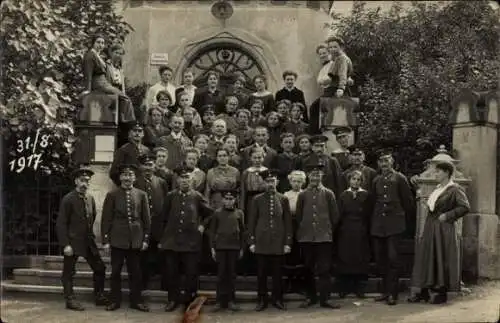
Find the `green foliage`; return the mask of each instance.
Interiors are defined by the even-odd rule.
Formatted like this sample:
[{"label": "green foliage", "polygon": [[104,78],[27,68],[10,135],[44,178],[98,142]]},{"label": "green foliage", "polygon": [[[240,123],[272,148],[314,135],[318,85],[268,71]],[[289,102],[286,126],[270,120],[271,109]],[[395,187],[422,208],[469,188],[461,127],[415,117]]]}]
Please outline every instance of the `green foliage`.
[{"label": "green foliage", "polygon": [[497,15],[486,1],[454,1],[442,6],[421,1],[415,3],[404,11],[397,1],[387,13],[377,9],[367,10],[363,1],[355,1],[351,17],[337,17],[331,26],[345,42],[345,51],[352,59],[355,71],[354,78],[358,87],[356,91],[360,98],[360,119],[359,142],[373,157],[373,151],[382,147],[391,147],[395,149],[400,168],[406,173],[413,174],[422,171],[423,161],[435,155],[435,150],[441,143],[451,148],[451,130],[447,122],[451,99],[462,87],[480,91],[494,89],[498,87],[500,23]]},{"label": "green foliage", "polygon": [[10,158],[16,158],[16,149],[12,146],[19,138],[34,137],[34,132],[40,128],[46,133],[51,135],[51,144],[44,161],[46,171],[63,171],[68,165],[73,143],[75,139],[72,122],[79,106],[79,95],[83,90],[82,57],[90,45],[91,37],[95,34],[101,34],[110,42],[123,41],[131,29],[114,11],[112,1],[86,0],[47,1],[43,0],[4,0],[1,5],[2,18],[0,31],[4,36],[1,41],[3,61],[1,69],[3,85],[0,94],[0,115],[3,121],[2,134],[7,141],[6,149],[14,154]]}]

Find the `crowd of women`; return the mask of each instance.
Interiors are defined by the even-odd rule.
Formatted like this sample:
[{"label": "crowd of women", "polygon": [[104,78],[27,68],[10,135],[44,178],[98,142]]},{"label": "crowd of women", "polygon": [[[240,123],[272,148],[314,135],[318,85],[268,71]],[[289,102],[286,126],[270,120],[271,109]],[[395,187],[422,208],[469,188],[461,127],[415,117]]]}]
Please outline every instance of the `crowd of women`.
[{"label": "crowd of women", "polygon": [[[136,244],[143,249],[142,286],[146,289],[149,276],[155,272],[151,260],[157,259],[159,250],[167,251],[165,288],[169,288],[169,301],[166,310],[174,310],[178,304],[178,266],[182,265],[190,279],[197,279],[198,258],[186,257],[186,253],[199,253],[182,232],[187,220],[205,237],[201,261],[208,267],[217,262],[220,292],[225,289],[223,308],[233,301],[235,272],[256,272],[258,276],[259,311],[267,307],[267,270],[273,273],[273,306],[283,309],[281,282],[282,260],[291,277],[297,274],[294,268],[306,268],[306,307],[316,303],[314,275],[320,280],[320,304],[325,307],[337,308],[328,302],[330,271],[333,258],[336,263],[341,298],[352,292],[362,298],[372,251],[383,279],[383,295],[376,299],[395,306],[398,298],[398,241],[406,226],[406,217],[415,210],[414,197],[406,177],[394,169],[391,151],[383,150],[378,155],[378,171],[363,165],[364,154],[357,146],[347,146],[352,129],[340,126],[333,130],[341,149],[330,154],[325,151],[326,136],[319,135],[319,98],[307,110],[303,92],[294,86],[298,76],[294,71],[283,71],[284,87],[274,94],[267,90],[265,76],[256,76],[253,81],[257,91],[248,95],[244,90],[247,79],[236,74],[232,88],[227,92],[219,88],[217,72],[207,72],[207,86],[197,89],[193,84],[194,74],[190,71],[184,72],[182,85],[178,87],[171,84],[173,69],[165,65],[159,68],[161,81],[150,88],[146,94],[143,115],[135,113],[123,91],[118,88],[99,53],[104,47],[104,38],[96,37],[85,61],[88,89],[112,92],[120,97],[121,122],[129,125],[123,144],[117,151],[109,174],[119,190],[133,178],[134,186],[148,195],[150,224],[144,223],[145,245]],[[413,302],[429,300],[435,303],[445,303],[447,291],[456,287],[459,280],[459,254],[454,222],[468,211],[468,202],[461,188],[452,181],[453,165],[442,163],[437,166],[440,183],[428,200],[429,214],[424,230],[423,241],[417,250],[413,283],[423,290],[409,299]],[[318,77],[318,83],[324,90],[323,96],[344,96],[351,81],[352,62],[341,49],[342,41],[332,36],[316,50],[324,65]],[[109,244],[115,214],[108,208],[103,235]],[[224,253],[228,248],[217,246],[236,239],[236,253]],[[189,193],[196,198],[184,202],[192,205],[185,210],[183,198]],[[122,266],[112,267],[117,281]],[[196,292],[195,285],[185,287],[191,294]],[[134,114],[132,123],[125,116]],[[113,244],[111,237],[111,248],[124,248]],[[212,229],[204,235],[204,226]],[[145,217],[138,214],[137,221]]]}]

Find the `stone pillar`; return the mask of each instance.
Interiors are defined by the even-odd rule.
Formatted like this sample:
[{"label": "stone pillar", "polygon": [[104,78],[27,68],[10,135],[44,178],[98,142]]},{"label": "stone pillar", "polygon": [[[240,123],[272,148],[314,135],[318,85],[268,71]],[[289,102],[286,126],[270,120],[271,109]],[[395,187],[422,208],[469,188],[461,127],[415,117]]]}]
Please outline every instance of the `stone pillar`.
[{"label": "stone pillar", "polygon": [[325,97],[320,99],[320,128],[325,136],[329,138],[326,148],[327,152],[332,152],[340,147],[332,131],[336,128],[342,126],[348,126],[354,129],[354,135],[350,136],[350,145],[354,144],[357,131],[358,122],[355,111],[359,104],[359,98],[352,98],[348,97],[336,98]]},{"label": "stone pillar", "polygon": [[450,122],[453,126],[453,147],[458,153],[463,173],[472,179],[469,192],[471,211],[463,220],[463,280],[474,282],[479,278],[500,278],[499,231],[499,218],[496,212],[497,147],[499,118],[498,103],[498,92],[480,93],[464,89],[453,101]]},{"label": "stone pillar", "polygon": [[90,182],[89,193],[95,198],[97,215],[94,225],[94,230],[98,244],[101,240],[101,232],[100,228],[102,213],[102,207],[106,193],[112,189],[114,185],[109,176],[109,172],[110,166],[113,160],[116,143],[117,131],[117,127],[114,123],[86,124],[77,125],[78,142],[75,145],[75,151],[78,154],[75,157],[76,162],[80,164],[88,164],[90,169],[95,172]]}]

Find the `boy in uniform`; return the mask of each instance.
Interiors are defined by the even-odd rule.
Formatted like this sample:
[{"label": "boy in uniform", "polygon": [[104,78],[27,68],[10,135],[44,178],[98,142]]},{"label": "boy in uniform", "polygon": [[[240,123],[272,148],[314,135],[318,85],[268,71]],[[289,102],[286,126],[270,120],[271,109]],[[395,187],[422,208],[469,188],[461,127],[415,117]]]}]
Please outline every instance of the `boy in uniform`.
[{"label": "boy in uniform", "polygon": [[209,233],[212,257],[217,263],[218,268],[217,303],[215,311],[226,308],[232,311],[237,311],[239,310],[234,301],[236,270],[236,264],[238,260],[243,255],[244,237],[245,232],[243,220],[243,211],[235,208],[237,195],[236,191],[230,190],[221,192],[223,199],[223,207],[215,211],[210,221],[209,229]]}]

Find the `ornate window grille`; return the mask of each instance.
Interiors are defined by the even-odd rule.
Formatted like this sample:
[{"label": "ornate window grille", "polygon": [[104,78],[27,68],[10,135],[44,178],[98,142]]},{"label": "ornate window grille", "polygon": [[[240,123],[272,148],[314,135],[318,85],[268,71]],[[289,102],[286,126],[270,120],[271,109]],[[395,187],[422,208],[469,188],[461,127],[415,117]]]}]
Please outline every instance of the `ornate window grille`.
[{"label": "ornate window grille", "polygon": [[207,47],[192,59],[188,66],[194,73],[195,77],[194,85],[201,87],[206,85],[207,75],[208,71],[214,71],[218,73],[220,77],[220,83],[222,87],[227,87],[233,84],[236,76],[241,75],[245,77],[246,81],[245,88],[250,91],[255,91],[252,80],[257,75],[263,74],[262,68],[249,52],[236,45],[230,44],[217,44],[212,46]]}]

